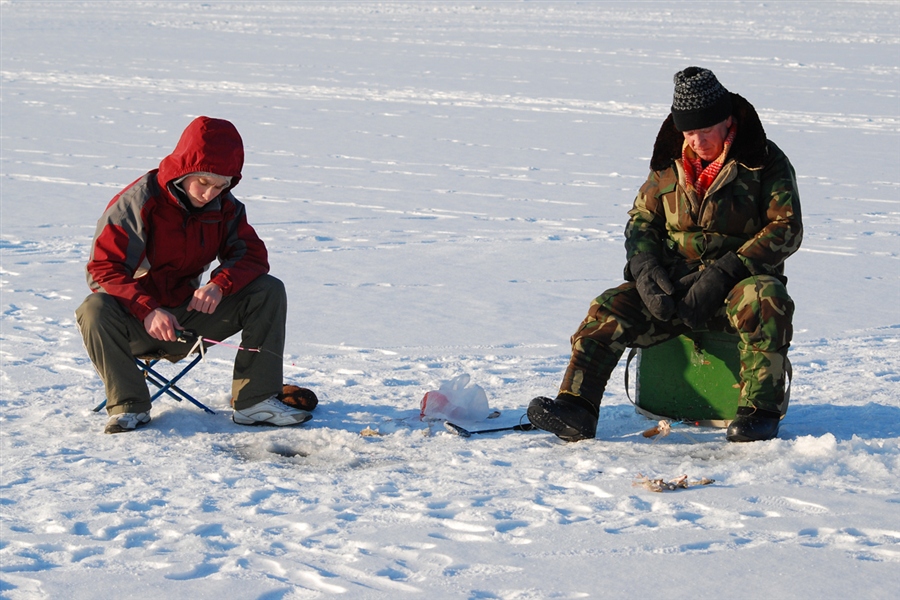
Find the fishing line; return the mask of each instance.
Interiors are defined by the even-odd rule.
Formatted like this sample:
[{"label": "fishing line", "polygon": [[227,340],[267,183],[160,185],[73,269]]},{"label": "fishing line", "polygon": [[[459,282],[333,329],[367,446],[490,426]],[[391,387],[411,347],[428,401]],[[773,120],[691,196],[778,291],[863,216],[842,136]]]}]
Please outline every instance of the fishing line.
[{"label": "fishing line", "polygon": [[179,341],[187,343],[191,340],[196,340],[188,353],[192,354],[197,351],[201,356],[201,360],[205,360],[205,356],[206,348],[204,343],[218,345],[238,350],[257,353],[266,352],[283,359],[283,356],[265,348],[260,347],[256,348],[248,348],[238,345],[226,343],[201,336],[195,331],[186,329],[177,331],[176,335]]}]

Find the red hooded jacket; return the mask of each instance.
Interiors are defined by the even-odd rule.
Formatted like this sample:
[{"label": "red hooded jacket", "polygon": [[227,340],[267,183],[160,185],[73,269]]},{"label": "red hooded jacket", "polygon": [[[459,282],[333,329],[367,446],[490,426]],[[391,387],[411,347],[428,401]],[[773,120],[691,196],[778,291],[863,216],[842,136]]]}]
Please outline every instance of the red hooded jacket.
[{"label": "red hooded jacket", "polygon": [[[163,159],[158,169],[152,170],[128,186],[112,199],[98,222],[90,259],[86,267],[88,284],[92,291],[111,294],[140,321],[156,308],[178,306],[189,300],[200,285],[201,276],[217,258],[220,265],[211,273],[210,281],[219,285],[226,296],[239,290],[269,270],[265,245],[247,221],[244,205],[235,198],[230,191],[240,180],[244,157],[242,139],[233,124],[225,120],[198,116],[184,131],[173,153]],[[230,187],[202,209],[189,210],[176,196],[173,181],[197,171],[232,177]]]}]

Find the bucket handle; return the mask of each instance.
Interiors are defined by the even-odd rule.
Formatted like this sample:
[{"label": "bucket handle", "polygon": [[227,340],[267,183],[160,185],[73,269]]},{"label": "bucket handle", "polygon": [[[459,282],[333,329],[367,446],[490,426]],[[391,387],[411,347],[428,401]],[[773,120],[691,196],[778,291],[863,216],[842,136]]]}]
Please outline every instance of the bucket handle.
[{"label": "bucket handle", "polygon": [[629,401],[636,407],[637,407],[635,400],[631,396],[629,388],[629,378],[630,366],[632,361],[636,355],[638,348],[632,347],[629,352],[627,357],[625,373],[624,380],[626,395]]}]

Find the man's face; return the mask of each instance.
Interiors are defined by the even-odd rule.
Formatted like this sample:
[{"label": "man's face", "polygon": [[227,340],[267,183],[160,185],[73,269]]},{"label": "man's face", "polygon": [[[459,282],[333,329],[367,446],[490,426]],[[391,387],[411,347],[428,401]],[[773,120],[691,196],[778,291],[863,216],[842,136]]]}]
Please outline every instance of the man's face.
[{"label": "man's face", "polygon": [[229,186],[229,180],[225,178],[210,176],[200,176],[192,175],[184,179],[184,189],[192,205],[196,208],[201,208],[219,196]]},{"label": "man's face", "polygon": [[713,161],[721,154],[724,148],[724,142],[727,136],[728,131],[732,124],[732,117],[728,117],[727,119],[708,128],[686,131],[683,132],[684,137],[696,155],[705,161]]}]

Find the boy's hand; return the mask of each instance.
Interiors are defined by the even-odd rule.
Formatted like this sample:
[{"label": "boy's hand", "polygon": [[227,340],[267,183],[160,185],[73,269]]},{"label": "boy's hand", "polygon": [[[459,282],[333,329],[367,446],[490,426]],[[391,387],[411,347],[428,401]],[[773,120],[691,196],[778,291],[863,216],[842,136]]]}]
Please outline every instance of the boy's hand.
[{"label": "boy's hand", "polygon": [[143,322],[145,329],[149,335],[155,339],[171,342],[176,341],[176,330],[183,329],[176,319],[174,315],[160,308],[157,308],[147,315]]},{"label": "boy's hand", "polygon": [[188,306],[188,310],[196,310],[206,314],[211,314],[215,311],[222,299],[223,295],[221,288],[216,284],[211,282],[195,291],[193,296]]}]

